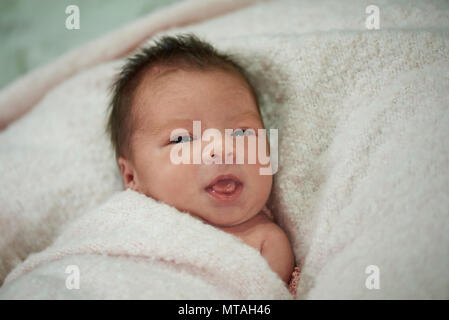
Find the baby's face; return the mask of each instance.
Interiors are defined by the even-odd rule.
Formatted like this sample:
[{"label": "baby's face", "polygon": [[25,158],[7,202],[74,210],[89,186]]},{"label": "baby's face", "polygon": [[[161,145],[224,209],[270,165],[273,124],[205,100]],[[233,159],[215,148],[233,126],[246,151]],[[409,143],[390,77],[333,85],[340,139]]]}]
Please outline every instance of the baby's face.
[{"label": "baby's face", "polygon": [[[259,168],[264,167],[257,160],[255,164],[248,164],[247,153],[247,141],[245,141],[245,151],[244,164],[236,164],[235,154],[236,140],[234,135],[225,134],[225,129],[251,128],[256,131],[264,128],[254,99],[245,81],[238,76],[228,72],[219,70],[197,71],[178,69],[168,69],[158,73],[145,76],[137,88],[133,106],[133,125],[135,129],[130,140],[130,156],[126,159],[120,157],[119,162],[126,187],[168,204],[199,218],[206,222],[216,226],[225,227],[240,224],[257,215],[268,199],[272,185],[272,175],[259,175]],[[195,140],[200,138],[193,135],[193,120],[201,121],[201,131],[211,128],[219,129],[222,136],[222,154],[216,156],[222,156],[222,164],[200,162],[202,164],[174,164],[171,160],[171,151],[177,144],[171,140],[188,144],[190,149],[191,163],[193,163],[193,144],[188,137],[180,138],[173,134],[173,130],[183,128],[190,132],[191,137]],[[225,154],[225,139],[233,139],[234,149]],[[200,144],[202,153],[211,142],[204,141]],[[225,164],[225,157],[233,157],[233,164]]]}]

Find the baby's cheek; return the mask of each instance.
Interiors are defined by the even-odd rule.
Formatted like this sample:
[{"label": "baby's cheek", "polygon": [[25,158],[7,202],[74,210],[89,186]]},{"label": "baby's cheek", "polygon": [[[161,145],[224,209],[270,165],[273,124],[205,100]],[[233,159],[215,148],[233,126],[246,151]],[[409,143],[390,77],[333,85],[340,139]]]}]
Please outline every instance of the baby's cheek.
[{"label": "baby's cheek", "polygon": [[254,187],[257,194],[261,199],[261,201],[266,201],[268,198],[271,191],[273,180],[273,176],[271,175],[261,175],[259,171],[260,166],[253,166],[251,169],[251,174],[252,178]]},{"label": "baby's cheek", "polygon": [[192,165],[179,164],[179,165],[168,164],[161,168],[156,168],[158,177],[158,186],[156,186],[161,194],[162,200],[171,204],[174,204],[178,202],[182,203],[191,198],[191,195],[196,186],[195,185],[198,180],[194,175]]}]

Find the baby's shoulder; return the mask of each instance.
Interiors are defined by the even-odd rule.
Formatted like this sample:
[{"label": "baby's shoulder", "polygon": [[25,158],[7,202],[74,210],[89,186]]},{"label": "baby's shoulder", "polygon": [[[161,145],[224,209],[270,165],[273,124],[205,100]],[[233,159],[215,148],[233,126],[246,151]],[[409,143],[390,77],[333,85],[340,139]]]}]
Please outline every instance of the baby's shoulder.
[{"label": "baby's shoulder", "polygon": [[257,238],[259,243],[259,251],[262,253],[264,245],[266,250],[269,246],[275,250],[287,250],[290,246],[290,242],[286,234],[282,228],[277,224],[263,214],[258,219],[258,223],[255,224],[255,227],[252,232],[252,237]]},{"label": "baby's shoulder", "polygon": [[261,242],[261,253],[265,249],[271,248],[271,250],[279,250],[284,251],[288,254],[291,250],[291,244],[289,239],[285,231],[281,227],[268,217],[264,215],[259,217],[260,221],[258,225],[258,229],[257,233]]},{"label": "baby's shoulder", "polygon": [[285,232],[279,225],[268,219],[270,221],[261,225],[260,231],[263,236],[264,240],[274,241],[278,241],[285,240],[282,242],[288,242],[288,240],[287,236]]},{"label": "baby's shoulder", "polygon": [[266,236],[267,235],[273,232],[277,232],[274,230],[279,227],[268,217],[263,213],[261,211],[259,214],[252,219],[251,224],[252,224],[251,229],[251,233],[255,236],[256,236],[261,239],[259,240],[264,240]]}]

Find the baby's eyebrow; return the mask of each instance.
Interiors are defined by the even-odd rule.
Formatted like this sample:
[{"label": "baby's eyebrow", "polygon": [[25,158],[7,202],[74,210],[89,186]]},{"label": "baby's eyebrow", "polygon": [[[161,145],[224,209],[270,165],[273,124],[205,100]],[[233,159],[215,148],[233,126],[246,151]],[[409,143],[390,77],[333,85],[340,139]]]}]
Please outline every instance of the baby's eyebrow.
[{"label": "baby's eyebrow", "polygon": [[[152,126],[149,131],[149,135],[153,136],[158,135],[162,133],[167,131],[171,131],[175,129],[184,129],[189,130],[189,128],[192,128],[193,123],[193,119],[173,119],[167,121],[164,125],[158,126]],[[260,116],[256,112],[252,111],[248,111],[234,116],[230,118],[231,120],[246,119],[251,118],[249,119],[259,120]]]},{"label": "baby's eyebrow", "polygon": [[251,111],[246,111],[231,118],[231,120],[241,119],[244,118],[244,119],[248,118],[252,118],[256,120],[259,120],[260,118],[259,114],[257,112]]},{"label": "baby's eyebrow", "polygon": [[172,131],[172,130],[180,128],[188,130],[188,128],[192,128],[193,120],[189,119],[172,119],[167,122],[163,125],[159,126],[153,126],[150,128],[149,135],[158,135],[166,131]]}]

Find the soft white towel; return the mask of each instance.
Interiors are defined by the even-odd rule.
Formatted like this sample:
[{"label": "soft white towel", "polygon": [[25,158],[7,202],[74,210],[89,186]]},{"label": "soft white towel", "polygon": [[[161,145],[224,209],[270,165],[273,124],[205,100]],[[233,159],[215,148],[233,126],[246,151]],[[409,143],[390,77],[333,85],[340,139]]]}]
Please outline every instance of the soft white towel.
[{"label": "soft white towel", "polygon": [[[8,275],[0,293],[0,298],[46,298],[131,299],[277,299],[292,299],[285,284],[271,269],[266,261],[257,250],[235,237],[219,230],[169,206],[130,190],[126,190],[113,196],[103,206],[89,212],[68,226],[50,247],[40,253],[32,254],[26,261]],[[79,290],[69,290],[65,284],[74,265],[79,271]],[[65,274],[67,268],[69,273]]]}]

